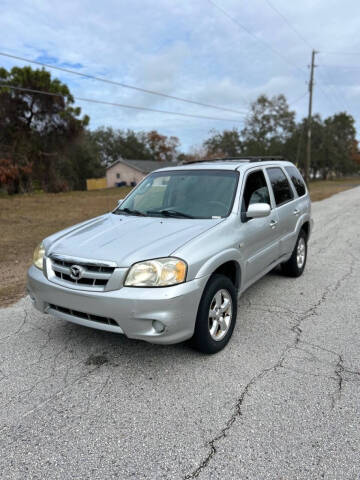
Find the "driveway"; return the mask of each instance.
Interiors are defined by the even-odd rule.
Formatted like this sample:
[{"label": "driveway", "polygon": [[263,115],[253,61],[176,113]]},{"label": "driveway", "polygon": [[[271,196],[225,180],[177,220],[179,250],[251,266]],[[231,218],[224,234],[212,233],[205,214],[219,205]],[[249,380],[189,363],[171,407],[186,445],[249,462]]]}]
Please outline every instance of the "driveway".
[{"label": "driveway", "polygon": [[355,188],[313,205],[315,228],[311,241],[307,267],[301,279],[289,279],[277,273],[269,274],[246,292],[240,300],[238,322],[231,342],[225,350],[214,356],[202,356],[185,345],[158,347],[67,323],[36,312],[27,297],[11,307],[0,310],[0,476],[4,479],[235,479],[359,479],[360,472],[360,188]]}]

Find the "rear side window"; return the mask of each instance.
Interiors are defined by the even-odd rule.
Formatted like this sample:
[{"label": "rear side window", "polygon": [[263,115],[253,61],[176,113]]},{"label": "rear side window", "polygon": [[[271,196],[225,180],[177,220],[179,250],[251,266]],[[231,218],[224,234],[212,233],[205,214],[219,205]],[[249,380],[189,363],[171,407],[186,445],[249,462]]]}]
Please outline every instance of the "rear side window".
[{"label": "rear side window", "polygon": [[289,175],[299,197],[305,195],[306,191],[306,189],[304,181],[300,173],[295,166],[289,166],[284,168],[285,169]]},{"label": "rear side window", "polygon": [[271,183],[275,199],[276,205],[279,206],[293,199],[293,193],[290,185],[284,173],[281,168],[275,167],[266,169],[269,176]]}]

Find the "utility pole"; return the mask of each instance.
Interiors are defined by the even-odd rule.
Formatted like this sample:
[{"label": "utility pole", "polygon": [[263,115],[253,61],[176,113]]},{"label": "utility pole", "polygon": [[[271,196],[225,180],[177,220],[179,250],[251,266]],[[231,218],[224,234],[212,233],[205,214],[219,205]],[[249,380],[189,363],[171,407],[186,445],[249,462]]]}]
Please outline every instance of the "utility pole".
[{"label": "utility pole", "polygon": [[312,106],[313,84],[315,55],[318,51],[312,50],[311,63],[310,71],[309,92],[309,100],[308,119],[307,142],[307,148],[305,164],[305,180],[308,185],[309,179],[309,174],[311,162],[311,133],[312,111]]}]

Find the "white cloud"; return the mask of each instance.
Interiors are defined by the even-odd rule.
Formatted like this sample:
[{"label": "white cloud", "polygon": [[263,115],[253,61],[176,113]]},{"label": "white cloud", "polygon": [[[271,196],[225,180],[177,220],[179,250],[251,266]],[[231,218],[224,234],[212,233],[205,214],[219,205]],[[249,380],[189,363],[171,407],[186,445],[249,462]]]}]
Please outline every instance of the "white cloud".
[{"label": "white cloud", "polygon": [[[240,110],[244,109],[261,93],[272,95],[284,93],[290,102],[306,92],[310,49],[268,5],[264,0],[240,3],[236,0],[214,0],[238,21],[262,40],[257,40],[232,22],[205,0],[194,2],[174,2],[170,0],[134,0],[127,2],[115,0],[46,2],[42,0],[3,0],[0,21],[2,50],[25,57],[57,59],[59,64],[82,64],[81,71],[181,97]],[[317,59],[319,66],[315,73],[314,110],[325,116],[346,108],[357,118],[360,112],[359,81],[359,69],[343,67],[359,66],[360,56],[329,55],[325,52],[337,51],[360,52],[360,40],[358,36],[360,20],[358,1],[350,0],[345,4],[332,0],[290,2],[286,0],[272,0],[273,4],[308,41],[321,52]],[[92,128],[103,125],[141,130],[155,128],[165,133],[179,136],[185,148],[201,142],[211,128],[230,128],[236,124],[184,118],[83,103],[82,110],[90,115]],[[179,102],[89,80],[78,78],[65,73],[53,72],[56,76],[68,84],[74,95],[153,108],[221,117],[242,119],[237,115]],[[292,105],[299,117],[306,115],[306,97]],[[1,64],[7,68],[19,63],[1,57]],[[277,50],[286,61],[279,57],[273,50]]]}]

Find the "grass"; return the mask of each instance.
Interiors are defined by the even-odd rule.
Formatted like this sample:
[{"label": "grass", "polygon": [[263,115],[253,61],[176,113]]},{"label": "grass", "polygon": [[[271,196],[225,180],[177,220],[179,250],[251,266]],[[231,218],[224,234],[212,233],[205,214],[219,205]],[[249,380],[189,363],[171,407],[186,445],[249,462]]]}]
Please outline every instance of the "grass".
[{"label": "grass", "polygon": [[[33,249],[45,237],[59,230],[111,210],[115,207],[118,199],[124,197],[130,190],[130,186],[121,188],[84,192],[79,191],[56,194],[37,193],[11,196],[0,196],[0,306],[7,306],[24,296],[26,281],[26,269],[31,264]],[[317,181],[310,184],[310,193],[313,201],[321,200],[341,191],[360,185],[360,177],[328,181]]]},{"label": "grass", "polygon": [[55,194],[38,193],[0,197],[0,306],[7,306],[25,295],[26,271],[32,260],[32,254],[35,247],[41,240],[52,233],[74,224],[112,210],[116,205],[118,200],[123,197],[131,190],[130,187],[85,192],[79,191]]},{"label": "grass", "polygon": [[348,178],[344,178],[333,180],[328,180],[324,181],[320,180],[310,182],[309,188],[312,201],[317,201],[322,200],[342,191],[355,187],[360,185],[360,177],[350,177]]}]

